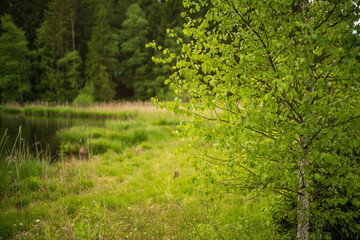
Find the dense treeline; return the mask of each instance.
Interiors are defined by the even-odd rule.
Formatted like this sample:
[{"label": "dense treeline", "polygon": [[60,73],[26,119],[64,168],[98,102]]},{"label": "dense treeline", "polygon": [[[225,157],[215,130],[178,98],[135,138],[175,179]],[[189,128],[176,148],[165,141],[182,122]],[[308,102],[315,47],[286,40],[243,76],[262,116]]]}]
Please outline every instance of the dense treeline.
[{"label": "dense treeline", "polygon": [[73,102],[106,101],[120,99],[137,99],[144,100],[156,95],[163,99],[170,96],[163,82],[170,73],[170,67],[156,65],[150,60],[154,50],[146,48],[145,44],[154,40],[174,51],[178,50],[177,44],[166,38],[166,29],[171,28],[180,33],[182,22],[180,14],[183,9],[181,0],[51,0],[6,0],[0,4],[1,25],[0,30],[0,102],[15,100],[21,102],[38,100],[62,102]]}]

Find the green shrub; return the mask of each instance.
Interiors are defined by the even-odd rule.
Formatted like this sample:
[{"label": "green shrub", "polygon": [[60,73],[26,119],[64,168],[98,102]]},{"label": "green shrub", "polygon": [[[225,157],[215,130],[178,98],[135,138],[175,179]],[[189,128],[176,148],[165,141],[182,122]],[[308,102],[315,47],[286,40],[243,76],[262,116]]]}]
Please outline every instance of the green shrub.
[{"label": "green shrub", "polygon": [[[318,205],[314,205],[313,201],[310,205],[311,214],[310,215],[310,235],[311,239],[359,239],[360,227],[360,221],[359,204],[358,199],[360,198],[360,194],[355,194],[352,199],[352,200],[336,203],[336,207],[331,205],[331,201],[336,200],[338,196],[330,192],[323,192],[319,191],[318,195],[324,197],[325,201]],[[270,211],[273,222],[276,224],[277,231],[283,236],[295,237],[296,233],[295,231],[297,211],[296,198],[290,199],[283,196],[277,196],[271,203]],[[338,188],[337,191],[340,196],[346,196],[344,189]]]},{"label": "green shrub", "polygon": [[74,100],[72,104],[73,106],[80,107],[90,107],[93,103],[94,100],[92,96],[86,93],[80,93]]}]

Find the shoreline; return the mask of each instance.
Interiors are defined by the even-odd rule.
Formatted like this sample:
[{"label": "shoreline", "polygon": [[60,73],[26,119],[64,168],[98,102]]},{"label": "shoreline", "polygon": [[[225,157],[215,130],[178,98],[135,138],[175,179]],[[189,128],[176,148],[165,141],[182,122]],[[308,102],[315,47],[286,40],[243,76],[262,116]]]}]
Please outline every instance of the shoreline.
[{"label": "shoreline", "polygon": [[137,109],[131,110],[118,110],[114,109],[114,111],[103,111],[90,108],[81,108],[81,109],[73,107],[65,106],[57,106],[53,107],[39,106],[27,106],[23,107],[7,106],[0,106],[0,113],[15,114],[23,114],[29,116],[59,117],[65,117],[69,118],[73,117],[78,118],[84,118],[107,119],[117,119],[126,120],[135,118],[139,113]]}]

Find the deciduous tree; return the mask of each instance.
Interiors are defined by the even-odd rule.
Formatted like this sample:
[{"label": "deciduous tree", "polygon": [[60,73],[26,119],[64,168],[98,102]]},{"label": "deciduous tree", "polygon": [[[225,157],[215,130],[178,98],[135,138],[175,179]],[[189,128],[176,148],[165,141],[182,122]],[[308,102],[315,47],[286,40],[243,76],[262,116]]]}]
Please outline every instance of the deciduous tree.
[{"label": "deciduous tree", "polygon": [[[295,234],[298,239],[309,239],[309,234],[315,239],[336,238],[336,234],[345,238],[354,238],[359,235],[359,216],[360,198],[359,194],[360,146],[359,66],[359,37],[353,33],[360,28],[354,23],[359,20],[359,7],[351,0],[337,1],[276,1],[254,0],[249,1],[231,0],[186,0],[182,2],[187,9],[183,14],[186,20],[184,33],[192,39],[190,43],[182,45],[182,53],[177,56],[176,72],[166,81],[175,87],[178,95],[188,94],[190,101],[186,102],[180,98],[164,105],[175,111],[184,111],[194,116],[195,120],[181,127],[184,132],[192,136],[205,145],[210,145],[218,151],[216,157],[210,155],[205,149],[197,156],[213,166],[209,169],[201,169],[207,177],[206,185],[212,184],[212,190],[217,189],[235,192],[252,190],[258,192],[273,193],[296,202],[296,219]],[[171,62],[176,55],[167,52],[168,58],[154,60],[158,62]],[[204,8],[208,9],[204,17],[191,17]],[[152,47],[159,49],[153,42]],[[171,31],[170,36],[177,36]]]}]

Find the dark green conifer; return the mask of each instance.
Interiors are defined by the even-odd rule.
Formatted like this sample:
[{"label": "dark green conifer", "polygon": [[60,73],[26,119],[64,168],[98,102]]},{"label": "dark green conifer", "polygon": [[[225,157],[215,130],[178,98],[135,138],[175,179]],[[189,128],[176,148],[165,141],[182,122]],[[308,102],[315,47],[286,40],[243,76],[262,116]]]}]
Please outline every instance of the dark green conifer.
[{"label": "dark green conifer", "polygon": [[114,73],[118,64],[117,60],[115,57],[118,52],[118,36],[115,30],[110,27],[108,16],[108,9],[105,4],[101,3],[97,5],[95,14],[96,23],[92,29],[92,34],[90,42],[88,44],[88,52],[86,60],[86,84],[89,86],[93,86],[95,90],[95,99],[101,101],[107,101],[112,100],[115,96],[115,90],[116,84],[114,80]]},{"label": "dark green conifer", "polygon": [[0,100],[5,101],[9,101],[11,100],[24,102],[23,95],[30,92],[30,88],[29,74],[30,64],[29,60],[30,52],[28,48],[28,42],[23,31],[17,27],[15,25],[12,21],[11,16],[7,14],[1,17],[1,25],[2,33],[0,37],[0,94],[1,92]]}]

